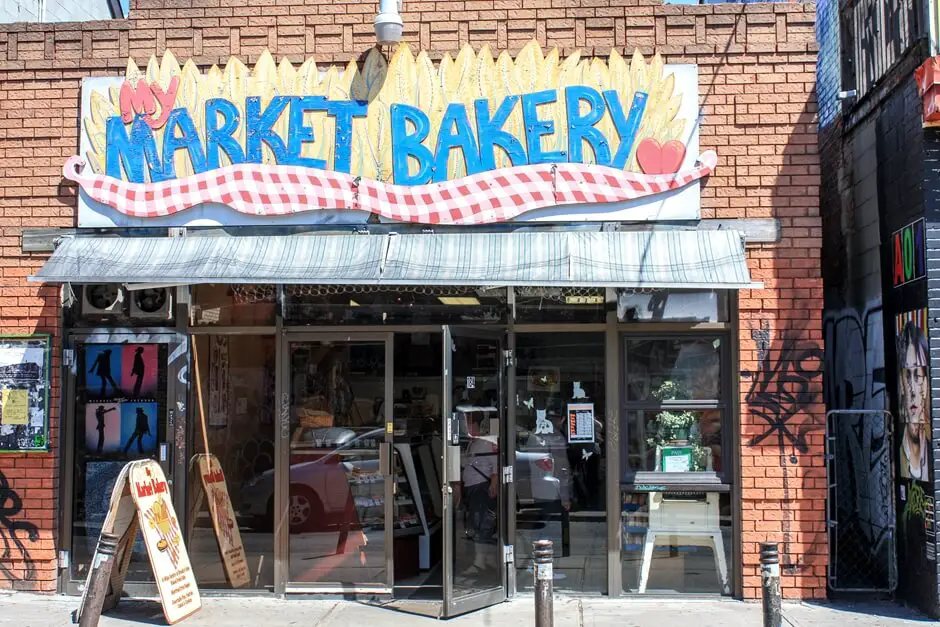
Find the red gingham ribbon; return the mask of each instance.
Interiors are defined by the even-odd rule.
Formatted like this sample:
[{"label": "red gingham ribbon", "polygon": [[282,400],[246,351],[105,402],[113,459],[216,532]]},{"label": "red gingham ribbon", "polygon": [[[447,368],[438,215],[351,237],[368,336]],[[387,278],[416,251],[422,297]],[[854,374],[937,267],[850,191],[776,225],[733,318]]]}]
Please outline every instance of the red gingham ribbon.
[{"label": "red gingham ribbon", "polygon": [[507,221],[534,209],[568,204],[621,202],[677,189],[711,174],[717,163],[717,154],[706,150],[694,167],[670,175],[649,175],[622,171],[603,166],[571,163],[529,165],[484,172],[445,182],[413,186],[396,185],[337,172],[303,167],[259,164],[232,165],[184,178],[156,183],[132,183],[102,175],[81,172],[86,162],[76,155],[68,159],[63,170],[64,177],[78,183],[89,197],[129,217],[150,218],[172,215],[201,204],[216,203],[226,205],[243,214],[266,216],[286,215],[324,209],[367,211],[395,221],[429,224],[469,225]]}]

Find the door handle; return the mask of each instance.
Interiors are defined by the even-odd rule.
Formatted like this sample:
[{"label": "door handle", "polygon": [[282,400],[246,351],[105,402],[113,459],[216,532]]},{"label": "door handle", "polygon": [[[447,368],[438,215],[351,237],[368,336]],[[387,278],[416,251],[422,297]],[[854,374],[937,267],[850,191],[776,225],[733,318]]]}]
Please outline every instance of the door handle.
[{"label": "door handle", "polygon": [[386,442],[382,442],[379,446],[379,472],[382,477],[389,477],[391,474],[391,454],[390,443]]}]

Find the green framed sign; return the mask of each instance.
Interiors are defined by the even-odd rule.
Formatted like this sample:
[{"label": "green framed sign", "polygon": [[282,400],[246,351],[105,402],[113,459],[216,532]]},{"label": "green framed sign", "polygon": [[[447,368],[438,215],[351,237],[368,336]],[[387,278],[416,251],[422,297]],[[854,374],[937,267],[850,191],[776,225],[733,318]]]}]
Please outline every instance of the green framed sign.
[{"label": "green framed sign", "polygon": [[667,446],[662,448],[661,453],[661,461],[660,470],[663,472],[690,472],[692,468],[693,449],[689,446]]},{"label": "green framed sign", "polygon": [[49,416],[50,358],[51,338],[47,333],[26,336],[0,335],[0,452],[47,452],[49,448]]}]

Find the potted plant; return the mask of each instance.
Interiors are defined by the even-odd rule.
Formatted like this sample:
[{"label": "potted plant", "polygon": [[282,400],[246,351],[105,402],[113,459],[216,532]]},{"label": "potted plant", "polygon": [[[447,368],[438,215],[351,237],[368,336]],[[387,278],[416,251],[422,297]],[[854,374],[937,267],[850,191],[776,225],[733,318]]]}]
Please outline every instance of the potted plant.
[{"label": "potted plant", "polygon": [[[664,410],[657,413],[655,417],[648,426],[647,444],[651,449],[656,450],[666,446],[682,446],[690,448],[692,452],[690,471],[701,471],[707,469],[707,462],[710,449],[702,445],[702,440],[698,428],[698,418],[695,412],[688,410]],[[653,397],[660,401],[675,400],[688,397],[679,382],[666,380],[662,383],[659,388],[653,391]]]}]

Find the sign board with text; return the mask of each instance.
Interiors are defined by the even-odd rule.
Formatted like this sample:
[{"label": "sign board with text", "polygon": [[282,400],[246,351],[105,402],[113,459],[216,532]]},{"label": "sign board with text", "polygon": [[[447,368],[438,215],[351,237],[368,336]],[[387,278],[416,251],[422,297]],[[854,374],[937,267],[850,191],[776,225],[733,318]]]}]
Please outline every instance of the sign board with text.
[{"label": "sign board with text", "polygon": [[124,76],[87,78],[83,81],[80,154],[67,161],[63,174],[80,185],[79,227],[355,223],[370,219],[429,224],[479,224],[515,220],[670,220],[699,218],[699,181],[716,167],[715,152],[698,153],[698,79],[696,65],[665,65],[659,55],[623,57],[615,50],[603,57],[562,56],[557,49],[545,53],[534,39],[514,57],[465,47],[454,57],[448,54],[438,63],[402,44],[387,57],[376,47],[360,62],[350,61],[345,68],[321,68],[310,58],[298,66],[264,52],[251,69],[236,58],[202,73],[191,59],[182,65],[168,52],[141,69],[130,59]]},{"label": "sign board with text", "polygon": [[[131,462],[122,469],[113,489],[108,514],[101,531],[119,538],[107,596],[104,600],[102,611],[113,608],[120,599],[137,531],[141,531],[167,622],[172,625],[188,617],[200,609],[201,600],[165,475],[157,462],[146,459]],[[87,610],[87,596],[93,573],[101,562],[110,558],[96,549],[77,616]]]},{"label": "sign board with text", "polygon": [[196,460],[198,470],[208,503],[210,515],[217,540],[224,569],[230,584],[234,588],[246,587],[250,582],[249,570],[244,547],[236,519],[223,470],[216,455],[199,454]]}]

